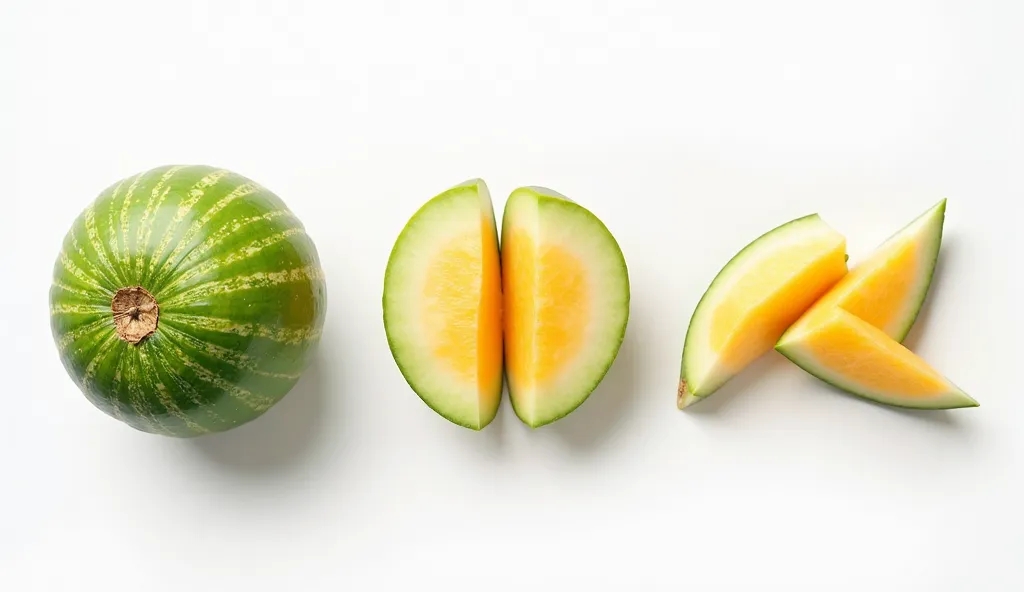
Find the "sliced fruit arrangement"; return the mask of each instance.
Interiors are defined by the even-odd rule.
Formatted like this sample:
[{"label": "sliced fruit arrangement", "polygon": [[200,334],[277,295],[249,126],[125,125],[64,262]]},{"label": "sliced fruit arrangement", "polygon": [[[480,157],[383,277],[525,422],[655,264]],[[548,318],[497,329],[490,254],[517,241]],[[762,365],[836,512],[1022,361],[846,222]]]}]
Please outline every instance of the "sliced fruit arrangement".
[{"label": "sliced fruit arrangement", "polygon": [[810,308],[790,330],[800,332],[801,326],[812,320],[816,311],[839,307],[877,327],[894,340],[902,341],[913,325],[929,291],[941,243],[946,200],[942,200],[882,243],[869,257],[855,267]]},{"label": "sliced fruit arrangement", "polygon": [[480,179],[461,184],[431,199],[412,217],[396,241],[385,274],[383,302],[385,329],[394,359],[410,386],[431,409],[454,423],[472,429],[482,429],[496,416],[506,375],[513,408],[521,420],[532,428],[551,423],[575,410],[599,384],[616,357],[625,333],[629,310],[629,283],[625,260],[612,234],[593,213],[554,191],[536,187],[517,188],[507,200],[502,222],[500,249],[490,194]]},{"label": "sliced fruit arrangement", "polygon": [[507,381],[511,403],[518,417],[529,426],[538,427],[564,417],[584,402],[604,377],[618,353],[624,336],[629,312],[630,291],[626,264],[619,246],[607,227],[591,212],[554,191],[536,186],[514,190],[506,203],[502,225],[502,267]]},{"label": "sliced fruit arrangement", "polygon": [[207,166],[165,166],[142,172],[109,186],[77,217],[64,240],[53,271],[50,293],[50,326],[63,364],[76,385],[98,409],[140,431],[185,437],[228,430],[259,417],[288,393],[305,369],[320,338],[326,307],[326,287],[316,248],[297,217],[278,196],[244,176]]},{"label": "sliced fruit arrangement", "polygon": [[793,220],[764,234],[749,244],[730,260],[714,279],[696,307],[689,323],[683,349],[677,405],[681,410],[710,396],[755,360],[770,350],[788,326],[847,273],[846,239],[814,214]]},{"label": "sliced fruit arrangement", "polygon": [[774,348],[809,373],[848,392],[871,400],[896,406],[929,409],[976,407],[977,403],[900,343],[912,327],[929,291],[941,242],[946,202],[942,200],[888,239],[817,302],[788,329]]},{"label": "sliced fruit arrangement", "polygon": [[395,242],[386,270],[383,298],[384,326],[393,356],[410,386],[430,408],[456,424],[473,429],[482,429],[496,417],[502,390],[502,365],[503,361],[500,264],[496,226],[489,191],[483,180],[474,179],[454,187],[432,198],[413,215]]}]

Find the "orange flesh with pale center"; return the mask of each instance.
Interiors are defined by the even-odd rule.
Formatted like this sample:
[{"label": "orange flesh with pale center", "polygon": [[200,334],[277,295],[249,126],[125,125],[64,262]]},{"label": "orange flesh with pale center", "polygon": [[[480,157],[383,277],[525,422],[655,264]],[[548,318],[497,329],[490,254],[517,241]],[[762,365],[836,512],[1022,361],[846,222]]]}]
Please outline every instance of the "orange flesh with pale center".
[{"label": "orange flesh with pale center", "polygon": [[509,234],[502,249],[503,283],[506,337],[505,351],[509,373],[515,380],[518,388],[527,390],[544,386],[573,361],[584,345],[591,306],[586,270],[579,257],[564,248],[553,245],[537,246],[527,230],[517,229]]},{"label": "orange flesh with pale center", "polygon": [[489,219],[484,218],[481,223],[481,232],[469,232],[451,239],[430,262],[424,286],[424,330],[435,359],[463,381],[476,384],[481,394],[491,393],[494,384],[502,378],[501,292],[499,259],[494,231]]},{"label": "orange flesh with pale center", "polygon": [[841,308],[891,336],[900,329],[899,323],[908,304],[907,300],[914,284],[920,280],[917,270],[920,263],[919,243],[908,238],[886,248],[883,252],[852,271],[837,284],[814,308],[821,310],[837,307]]},{"label": "orange flesh with pale center", "polygon": [[[840,240],[824,248],[806,244],[794,245],[779,250],[749,273],[745,274],[729,291],[730,296],[718,304],[713,314],[710,330],[710,343],[724,367],[734,370],[741,369],[772,348],[785,330],[818,299],[846,274],[845,243]],[[778,277],[786,277],[786,281],[779,285]]]},{"label": "orange flesh with pale center", "polygon": [[802,347],[813,354],[817,362],[831,371],[872,391],[895,393],[916,397],[925,397],[941,395],[950,391],[951,387],[945,378],[915,354],[874,326],[842,310],[832,309],[832,315],[820,317],[821,323],[802,338]]}]

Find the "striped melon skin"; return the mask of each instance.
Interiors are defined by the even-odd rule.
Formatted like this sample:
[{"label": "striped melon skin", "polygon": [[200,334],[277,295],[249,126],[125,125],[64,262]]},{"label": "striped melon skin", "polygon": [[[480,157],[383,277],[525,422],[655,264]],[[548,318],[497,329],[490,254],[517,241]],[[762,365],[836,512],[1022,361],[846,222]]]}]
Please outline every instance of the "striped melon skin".
[{"label": "striped melon skin", "polygon": [[[178,165],[153,168],[108,186],[77,218],[66,235],[54,268],[50,294],[51,328],[64,368],[91,403],[107,414],[141,431],[169,436],[190,437],[231,429],[259,417],[289,392],[307,366],[312,350],[320,340],[326,307],[326,286],[316,247],[301,223],[280,198],[260,185],[236,173],[203,165]],[[143,288],[155,301],[155,328],[135,344],[124,338],[115,323],[115,294],[129,288]],[[121,321],[130,313],[118,308]]]}]

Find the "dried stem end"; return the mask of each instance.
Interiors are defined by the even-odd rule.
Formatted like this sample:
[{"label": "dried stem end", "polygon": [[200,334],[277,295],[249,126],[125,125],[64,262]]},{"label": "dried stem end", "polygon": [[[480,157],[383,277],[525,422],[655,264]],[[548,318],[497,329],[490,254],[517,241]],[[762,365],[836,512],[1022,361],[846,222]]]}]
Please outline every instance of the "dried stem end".
[{"label": "dried stem end", "polygon": [[140,286],[119,289],[114,296],[111,306],[117,334],[123,341],[133,344],[137,344],[155,332],[158,324],[159,310],[156,300],[152,294]]}]

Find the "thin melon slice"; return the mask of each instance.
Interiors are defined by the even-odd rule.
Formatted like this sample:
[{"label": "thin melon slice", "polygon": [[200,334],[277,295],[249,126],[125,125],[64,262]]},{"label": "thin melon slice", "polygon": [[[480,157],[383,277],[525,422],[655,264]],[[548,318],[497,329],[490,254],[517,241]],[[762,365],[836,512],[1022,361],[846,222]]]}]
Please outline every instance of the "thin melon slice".
[{"label": "thin melon slice", "polygon": [[843,390],[877,402],[900,407],[924,409],[944,409],[977,407],[978,403],[904,346],[877,327],[838,307],[818,311],[796,331],[788,331],[777,349],[797,365],[813,375]]},{"label": "thin melon slice", "polygon": [[602,380],[618,353],[625,334],[629,311],[630,289],[626,263],[618,244],[606,226],[591,212],[551,189],[528,187],[515,190],[507,201],[502,222],[502,269],[504,304],[506,373],[513,410],[530,427],[539,427],[566,416],[584,402]]},{"label": "thin melon slice", "polygon": [[496,225],[489,192],[483,180],[474,179],[454,187],[431,199],[415,213],[396,240],[386,270],[383,298],[384,326],[393,356],[407,382],[422,400],[437,413],[458,425],[478,430],[489,424],[498,412],[502,389],[501,277]]},{"label": "thin melon slice", "polygon": [[683,348],[677,406],[682,409],[711,395],[763,354],[769,351],[788,326],[847,273],[845,238],[822,220],[818,214],[812,214],[786,223],[768,232],[749,244],[727,263],[715,278],[699,302],[689,324]]},{"label": "thin melon slice", "polygon": [[866,260],[858,265],[787,330],[776,345],[776,349],[806,371],[824,381],[858,396],[895,406],[932,409],[971,407],[979,405],[900,344],[914,324],[929,291],[941,242],[947,200],[942,200],[882,243]]},{"label": "thin melon slice", "polygon": [[848,274],[806,312],[789,330],[799,332],[804,322],[810,322],[816,312],[838,307],[878,328],[891,338],[902,342],[913,325],[929,291],[941,243],[946,205],[946,200],[942,200],[894,234],[874,250],[868,258],[854,267]]}]

